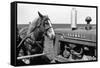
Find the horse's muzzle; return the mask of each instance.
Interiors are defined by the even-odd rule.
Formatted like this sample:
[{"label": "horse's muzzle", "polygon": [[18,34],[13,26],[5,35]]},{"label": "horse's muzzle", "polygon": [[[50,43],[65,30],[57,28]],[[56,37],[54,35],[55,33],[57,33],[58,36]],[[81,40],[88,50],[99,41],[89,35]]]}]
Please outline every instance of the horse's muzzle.
[{"label": "horse's muzzle", "polygon": [[53,29],[54,28],[50,28],[47,32],[47,35],[51,41],[52,40],[55,38],[55,33]]},{"label": "horse's muzzle", "polygon": [[55,37],[55,35],[51,35],[50,41],[51,39],[52,41]]}]

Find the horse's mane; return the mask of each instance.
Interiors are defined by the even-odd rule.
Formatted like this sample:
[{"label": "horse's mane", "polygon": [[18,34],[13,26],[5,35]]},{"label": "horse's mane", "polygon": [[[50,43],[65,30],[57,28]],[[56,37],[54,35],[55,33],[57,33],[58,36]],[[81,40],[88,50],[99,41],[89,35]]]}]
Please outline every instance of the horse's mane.
[{"label": "horse's mane", "polygon": [[39,23],[39,21],[38,23],[39,17],[38,17],[34,19],[29,25],[28,29],[27,34],[31,33]]}]

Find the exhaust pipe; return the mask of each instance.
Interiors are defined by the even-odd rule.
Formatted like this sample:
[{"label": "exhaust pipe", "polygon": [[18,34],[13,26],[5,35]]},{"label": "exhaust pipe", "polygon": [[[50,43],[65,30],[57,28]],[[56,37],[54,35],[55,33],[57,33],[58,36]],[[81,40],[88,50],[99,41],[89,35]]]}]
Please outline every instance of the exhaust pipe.
[{"label": "exhaust pipe", "polygon": [[76,30],[77,28],[77,12],[76,8],[72,8],[71,13],[71,28],[72,30]]}]

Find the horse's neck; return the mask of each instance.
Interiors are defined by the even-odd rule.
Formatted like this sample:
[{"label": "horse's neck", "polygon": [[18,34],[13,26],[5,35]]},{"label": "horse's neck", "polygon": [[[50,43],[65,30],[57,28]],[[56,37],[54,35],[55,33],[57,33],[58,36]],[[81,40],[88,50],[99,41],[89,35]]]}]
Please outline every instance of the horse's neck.
[{"label": "horse's neck", "polygon": [[36,27],[32,24],[29,24],[29,25],[28,29],[27,34],[31,33],[35,28]]},{"label": "horse's neck", "polygon": [[39,28],[35,27],[39,24],[39,18],[36,18],[30,25],[29,23],[29,27],[27,33],[28,34],[29,34],[33,32],[33,34],[31,36],[32,39],[35,40],[39,40],[39,42],[42,38],[43,40],[43,34],[44,34],[41,30],[41,28]]},{"label": "horse's neck", "polygon": [[36,23],[38,23],[38,19],[40,18],[36,18],[36,19],[31,22],[33,23],[30,23],[28,29],[27,34],[31,33],[36,27]]},{"label": "horse's neck", "polygon": [[43,35],[44,33],[40,31],[41,30],[37,28],[34,33],[34,35],[36,38],[36,40],[40,40],[43,39],[44,36]]},{"label": "horse's neck", "polygon": [[44,36],[43,37],[43,32],[40,31],[39,28],[36,28],[33,32],[33,33],[30,38],[35,41],[39,41],[43,40]]}]

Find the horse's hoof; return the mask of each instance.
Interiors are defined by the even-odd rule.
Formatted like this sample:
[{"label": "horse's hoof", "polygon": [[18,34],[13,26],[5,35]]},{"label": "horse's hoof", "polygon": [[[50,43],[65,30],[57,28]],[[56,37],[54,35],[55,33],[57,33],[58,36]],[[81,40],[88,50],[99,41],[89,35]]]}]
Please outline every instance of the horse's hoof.
[{"label": "horse's hoof", "polygon": [[57,61],[53,60],[49,63],[57,63],[55,62]]},{"label": "horse's hoof", "polygon": [[22,59],[22,61],[26,64],[30,64],[30,59]]}]

